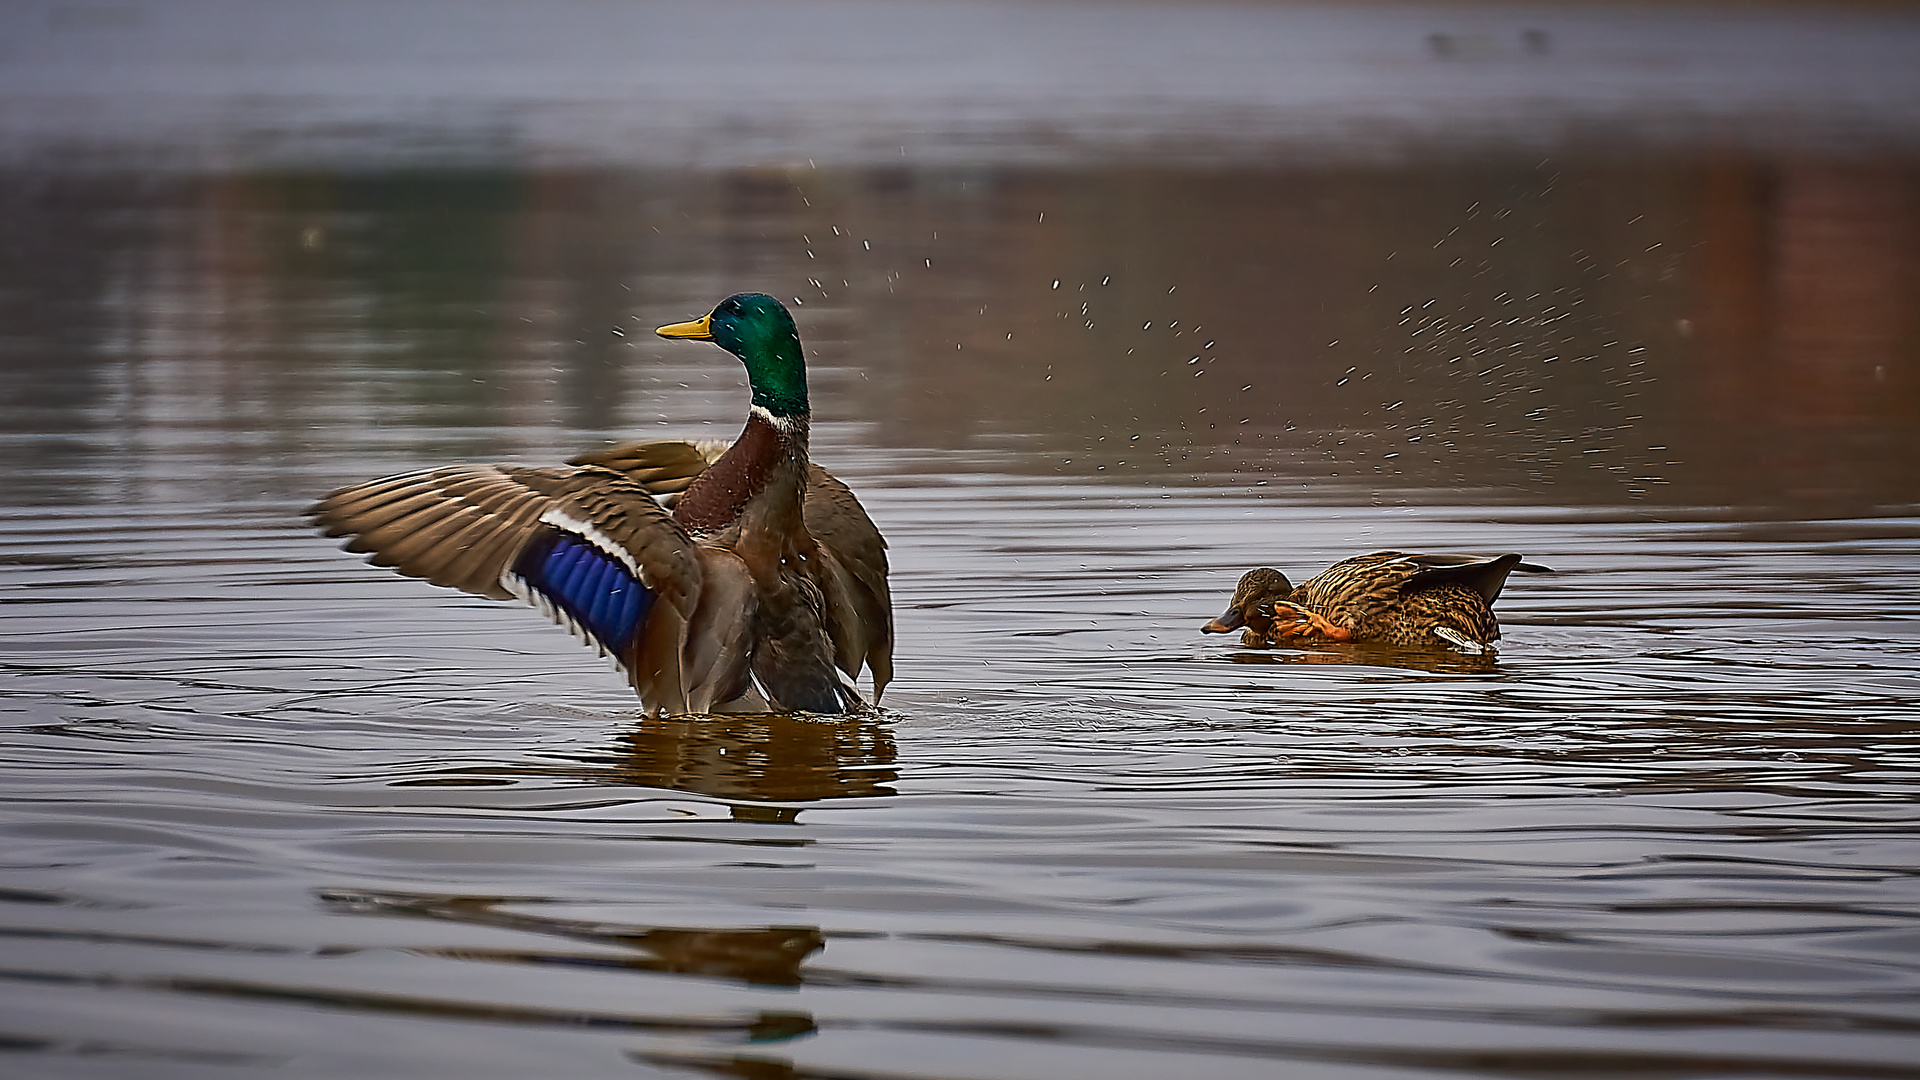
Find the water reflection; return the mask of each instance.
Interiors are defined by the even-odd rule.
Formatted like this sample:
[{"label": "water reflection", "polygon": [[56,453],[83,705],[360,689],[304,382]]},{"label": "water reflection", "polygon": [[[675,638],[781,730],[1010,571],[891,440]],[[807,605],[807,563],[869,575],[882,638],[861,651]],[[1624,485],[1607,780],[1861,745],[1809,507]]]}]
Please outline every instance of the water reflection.
[{"label": "water reflection", "polygon": [[486,767],[462,766],[434,775],[410,777],[392,782],[395,787],[482,787],[514,784],[517,778],[557,777],[577,782],[634,786],[694,793],[730,803],[734,819],[774,824],[796,821],[799,808],[760,804],[894,795],[896,743],[884,713],[870,715],[824,718],[801,715],[718,715],[682,718],[644,718],[633,728],[616,734],[610,747],[600,752],[567,755],[561,764],[517,764]]},{"label": "water reflection", "polygon": [[0,344],[0,421],[25,499],[151,499],[136,452],[174,438],[200,441],[212,470],[247,470],[288,489],[335,421],[377,424],[425,456],[567,453],[596,438],[738,423],[737,373],[704,357],[674,356],[627,330],[700,311],[709,296],[751,286],[792,298],[810,348],[821,444],[830,454],[836,422],[858,421],[867,444],[936,452],[942,471],[977,462],[1024,471],[1363,487],[1417,500],[1421,492],[1548,493],[1561,505],[1728,504],[1810,515],[1866,514],[1920,500],[1920,355],[1910,300],[1920,269],[1920,170],[1903,157],[1840,163],[1724,155],[1591,157],[1424,163],[1418,168],[758,169],[709,174],[548,170],[387,174],[274,173],[154,181],[95,176],[65,188],[49,214],[47,177],[0,175],[0,223],[35,255],[0,265],[0,315],[34,332]]},{"label": "water reflection", "polygon": [[722,800],[793,801],[894,794],[896,746],[887,723],[874,717],[820,718],[772,715],[645,720],[634,730],[620,735],[614,775],[622,783],[697,793]]},{"label": "water reflection", "polygon": [[[631,1051],[628,1056],[637,1063],[672,1070],[679,1073],[745,1080],[829,1080],[830,1074],[816,1070],[796,1067],[791,1061],[772,1059],[759,1056],[739,1056],[719,1057],[648,1051]],[[858,1074],[861,1080],[904,1080],[909,1076],[926,1074],[893,1073],[863,1069]]]},{"label": "water reflection", "polygon": [[1497,654],[1471,654],[1394,648],[1387,646],[1361,644],[1357,645],[1330,645],[1304,649],[1253,649],[1238,647],[1224,655],[1227,660],[1240,664],[1354,666],[1390,667],[1439,674],[1486,674],[1499,670]]},{"label": "water reflection", "polygon": [[803,962],[825,946],[825,935],[814,926],[769,926],[728,928],[646,927],[530,914],[507,907],[543,903],[536,898],[467,895],[330,890],[322,894],[323,902],[336,913],[421,918],[537,934],[606,947],[609,951],[586,954],[540,950],[461,947],[412,949],[418,953],[453,959],[500,963],[551,964],[704,977],[760,986],[799,986]]},{"label": "water reflection", "polygon": [[1701,370],[1696,393],[1699,408],[1722,438],[1701,442],[1695,452],[1716,457],[1732,503],[1779,501],[1839,511],[1861,490],[1899,486],[1892,474],[1912,472],[1916,445],[1896,434],[1903,425],[1911,432],[1920,390],[1920,322],[1914,321],[1914,283],[1920,279],[1920,172],[1913,166],[1792,161],[1761,175],[1726,164],[1709,169],[1703,179],[1701,265],[1692,317],[1679,326],[1683,334],[1696,337]]}]

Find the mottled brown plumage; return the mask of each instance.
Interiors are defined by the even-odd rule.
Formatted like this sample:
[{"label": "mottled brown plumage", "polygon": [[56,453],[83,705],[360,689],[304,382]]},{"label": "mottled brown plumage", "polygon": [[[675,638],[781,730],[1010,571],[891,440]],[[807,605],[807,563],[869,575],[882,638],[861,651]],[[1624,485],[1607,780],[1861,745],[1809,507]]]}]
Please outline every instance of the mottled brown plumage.
[{"label": "mottled brown plumage", "polygon": [[1242,628],[1242,643],[1259,648],[1285,642],[1371,642],[1410,648],[1442,648],[1473,652],[1492,651],[1500,630],[1491,607],[1512,570],[1545,572],[1548,568],[1522,561],[1522,555],[1511,553],[1489,558],[1385,551],[1343,560],[1295,588],[1280,571],[1261,567],[1243,575],[1225,612],[1202,627],[1203,632],[1223,633]]},{"label": "mottled brown plumage", "polygon": [[892,630],[886,543],[847,486],[809,462],[804,368],[790,316],[772,297],[741,293],[703,319],[660,329],[663,336],[715,341],[746,361],[755,399],[741,437],[731,444],[672,442],[633,443],[581,455],[562,468],[451,464],[334,491],[309,511],[327,535],[352,537],[346,547],[411,577],[497,599],[520,596],[620,663],[648,711],[658,713],[844,711],[860,701],[851,679],[869,666],[876,703],[891,677]]}]

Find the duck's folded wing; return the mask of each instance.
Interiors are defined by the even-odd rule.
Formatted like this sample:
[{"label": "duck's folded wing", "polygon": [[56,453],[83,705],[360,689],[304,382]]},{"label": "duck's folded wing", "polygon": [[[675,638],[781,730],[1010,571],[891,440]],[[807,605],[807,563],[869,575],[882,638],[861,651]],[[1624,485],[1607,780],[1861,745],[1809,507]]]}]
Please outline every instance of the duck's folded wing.
[{"label": "duck's folded wing", "polygon": [[1383,551],[1350,558],[1335,564],[1295,589],[1292,599],[1318,611],[1335,622],[1352,628],[1380,616],[1401,602],[1406,591],[1423,569],[1414,556],[1394,551]]},{"label": "duck's folded wing", "polygon": [[1498,598],[1510,573],[1516,570],[1531,572],[1551,572],[1547,567],[1522,561],[1522,556],[1516,552],[1492,557],[1453,555],[1410,554],[1402,556],[1420,569],[1407,584],[1411,587],[1424,588],[1446,583],[1458,583],[1479,593],[1490,606]]},{"label": "duck's folded wing", "polygon": [[521,597],[602,650],[623,656],[656,600],[665,599],[683,621],[691,616],[698,599],[702,573],[690,539],[641,485],[616,472],[600,468],[540,469],[493,465],[453,465],[404,474],[335,491],[308,510],[327,535],[350,537],[346,550],[368,554],[372,563],[437,584],[497,599]]}]

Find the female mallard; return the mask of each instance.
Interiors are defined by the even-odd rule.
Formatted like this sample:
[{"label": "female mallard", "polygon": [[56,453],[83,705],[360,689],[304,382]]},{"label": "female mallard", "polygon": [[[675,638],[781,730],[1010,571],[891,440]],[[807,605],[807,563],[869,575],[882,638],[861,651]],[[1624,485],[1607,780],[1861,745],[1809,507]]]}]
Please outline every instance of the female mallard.
[{"label": "female mallard", "polygon": [[1224,633],[1244,627],[1242,643],[1258,648],[1284,640],[1380,643],[1411,648],[1453,648],[1472,653],[1491,652],[1500,634],[1492,607],[1511,571],[1548,572],[1546,567],[1521,561],[1523,556],[1511,553],[1489,558],[1453,555],[1412,554],[1386,551],[1345,559],[1295,588],[1277,569],[1257,568],[1243,575],[1225,612],[1202,627],[1204,633]]},{"label": "female mallard", "polygon": [[743,433],[724,452],[683,442],[632,444],[574,458],[567,468],[451,464],[336,490],[308,511],[328,536],[353,536],[346,548],[409,576],[497,599],[520,597],[619,663],[648,711],[656,713],[847,711],[861,699],[852,684],[863,663],[871,669],[876,703],[891,675],[892,628],[885,542],[851,491],[808,460],[809,410],[802,351],[794,321],[779,301],[762,294],[736,294],[703,318],[658,328],[661,337],[712,341],[744,361],[753,398]]}]

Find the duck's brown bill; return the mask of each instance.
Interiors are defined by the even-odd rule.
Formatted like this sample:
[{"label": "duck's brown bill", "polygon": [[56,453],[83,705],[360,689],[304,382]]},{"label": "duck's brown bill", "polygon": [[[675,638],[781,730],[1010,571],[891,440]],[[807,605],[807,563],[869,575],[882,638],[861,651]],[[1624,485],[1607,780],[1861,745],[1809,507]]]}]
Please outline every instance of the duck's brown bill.
[{"label": "duck's brown bill", "polygon": [[1245,626],[1245,619],[1238,609],[1230,607],[1219,616],[1204,624],[1201,629],[1203,633],[1227,633]]},{"label": "duck's brown bill", "polygon": [[660,326],[656,330],[656,334],[664,338],[698,340],[712,340],[711,325],[711,314],[696,320]]}]

